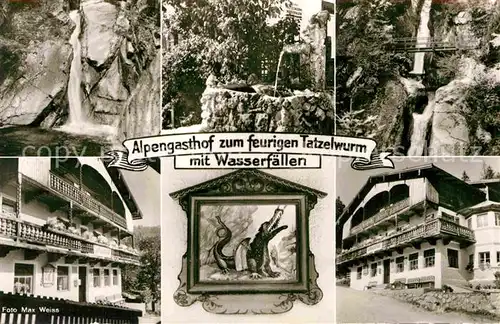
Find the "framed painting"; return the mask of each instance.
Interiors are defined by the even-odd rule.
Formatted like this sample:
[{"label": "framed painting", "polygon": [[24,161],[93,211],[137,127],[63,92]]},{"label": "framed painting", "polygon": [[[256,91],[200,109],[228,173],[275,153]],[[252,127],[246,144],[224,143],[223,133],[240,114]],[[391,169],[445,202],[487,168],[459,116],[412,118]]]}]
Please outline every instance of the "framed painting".
[{"label": "framed painting", "polygon": [[171,194],[172,198],[177,199],[187,215],[187,251],[183,258],[182,269],[179,275],[180,285],[174,295],[174,300],[181,306],[189,306],[198,301],[202,303],[204,309],[210,312],[222,314],[240,314],[244,313],[267,314],[286,312],[293,307],[293,302],[299,300],[306,304],[313,305],[322,300],[322,293],[316,282],[318,275],[315,268],[314,257],[309,247],[309,215],[318,199],[327,195],[323,193],[257,170],[243,169]]},{"label": "framed painting", "polygon": [[227,197],[192,197],[192,212],[190,216],[190,226],[188,249],[191,262],[188,271],[188,291],[194,293],[216,292],[221,293],[285,292],[292,291],[302,292],[307,291],[307,225],[305,211],[305,200],[303,196],[277,196],[269,195],[246,197],[241,196]]}]

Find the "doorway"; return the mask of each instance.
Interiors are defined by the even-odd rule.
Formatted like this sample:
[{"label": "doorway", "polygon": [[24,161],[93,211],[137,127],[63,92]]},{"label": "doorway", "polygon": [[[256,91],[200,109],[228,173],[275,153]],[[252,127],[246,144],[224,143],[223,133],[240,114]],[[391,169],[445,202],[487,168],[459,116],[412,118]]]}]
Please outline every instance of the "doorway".
[{"label": "doorway", "polygon": [[86,292],[87,284],[87,267],[79,267],[79,275],[78,277],[80,282],[79,287],[79,302],[86,302],[87,300]]},{"label": "doorway", "polygon": [[390,259],[385,259],[383,262],[383,283],[385,284],[389,284],[390,282]]}]

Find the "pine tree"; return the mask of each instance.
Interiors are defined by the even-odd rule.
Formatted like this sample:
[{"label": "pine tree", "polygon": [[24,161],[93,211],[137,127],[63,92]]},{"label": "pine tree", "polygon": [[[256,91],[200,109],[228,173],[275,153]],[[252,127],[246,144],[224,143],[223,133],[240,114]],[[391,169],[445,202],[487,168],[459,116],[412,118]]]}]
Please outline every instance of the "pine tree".
[{"label": "pine tree", "polygon": [[463,171],[462,175],[462,179],[465,183],[466,182],[470,181],[470,178],[466,172],[467,171]]}]

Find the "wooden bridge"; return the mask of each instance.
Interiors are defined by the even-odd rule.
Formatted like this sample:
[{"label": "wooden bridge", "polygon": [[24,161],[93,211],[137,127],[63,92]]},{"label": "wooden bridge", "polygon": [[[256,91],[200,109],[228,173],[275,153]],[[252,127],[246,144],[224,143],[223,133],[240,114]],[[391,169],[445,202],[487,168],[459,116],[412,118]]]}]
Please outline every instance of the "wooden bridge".
[{"label": "wooden bridge", "polygon": [[410,38],[398,38],[387,45],[389,50],[397,52],[405,52],[409,53],[424,52],[448,51],[471,50],[477,48],[476,40],[465,38],[446,39],[442,38],[429,37],[423,38],[412,37]]}]

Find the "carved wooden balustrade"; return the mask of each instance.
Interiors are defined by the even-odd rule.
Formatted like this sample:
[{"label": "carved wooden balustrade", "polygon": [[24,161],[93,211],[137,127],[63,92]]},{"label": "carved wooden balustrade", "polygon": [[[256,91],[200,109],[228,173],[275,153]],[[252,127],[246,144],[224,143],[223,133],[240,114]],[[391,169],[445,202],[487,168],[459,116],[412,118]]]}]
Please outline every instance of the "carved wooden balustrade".
[{"label": "carved wooden balustrade", "polygon": [[122,216],[116,213],[106,206],[85,192],[68,181],[58,176],[53,173],[50,173],[50,188],[60,193],[94,212],[103,217],[114,223],[119,225],[125,227],[127,226],[126,221]]},{"label": "carved wooden balustrade", "polygon": [[354,235],[362,231],[367,228],[372,226],[377,223],[391,217],[396,213],[410,206],[410,198],[405,199],[397,202],[376,213],[375,215],[355,226],[351,230],[349,234]]},{"label": "carved wooden balustrade", "polygon": [[346,261],[353,260],[360,257],[371,254],[377,250],[368,251],[371,246],[382,243],[381,249],[384,250],[397,247],[410,242],[415,239],[437,236],[444,234],[452,235],[470,242],[475,242],[474,232],[470,229],[445,219],[438,218],[398,232],[386,237],[366,243],[362,242],[353,246],[350,250],[340,254],[337,258],[337,263],[341,263]]},{"label": "carved wooden balustrade", "polygon": [[95,246],[111,250],[110,256],[119,261],[126,261],[136,263],[139,261],[139,257],[135,252],[129,251],[124,251],[118,248],[112,248],[94,243],[76,235],[37,225],[24,222],[18,219],[10,217],[5,217],[0,214],[0,236],[12,238],[18,238],[23,241],[31,243],[41,244],[64,248],[93,256],[96,252]]}]

